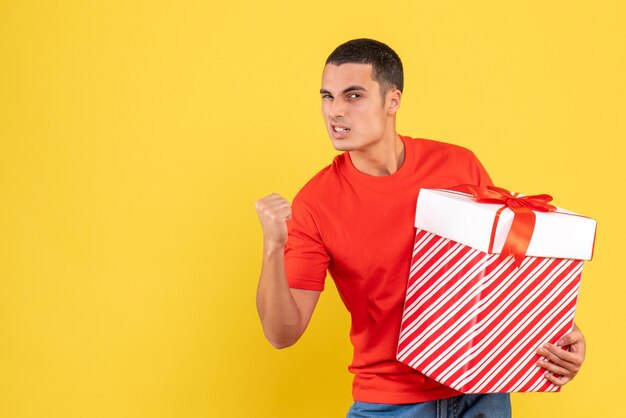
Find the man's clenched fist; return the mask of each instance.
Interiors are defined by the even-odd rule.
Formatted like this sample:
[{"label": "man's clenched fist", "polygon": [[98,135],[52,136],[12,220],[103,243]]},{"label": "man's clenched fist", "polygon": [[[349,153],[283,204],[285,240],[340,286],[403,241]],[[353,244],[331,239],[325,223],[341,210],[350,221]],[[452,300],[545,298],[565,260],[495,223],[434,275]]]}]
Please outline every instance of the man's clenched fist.
[{"label": "man's clenched fist", "polygon": [[257,201],[255,205],[256,209],[262,228],[264,236],[264,241],[266,246],[284,247],[287,241],[287,226],[286,222],[291,216],[291,208],[289,202],[280,195],[274,193],[266,197]]}]

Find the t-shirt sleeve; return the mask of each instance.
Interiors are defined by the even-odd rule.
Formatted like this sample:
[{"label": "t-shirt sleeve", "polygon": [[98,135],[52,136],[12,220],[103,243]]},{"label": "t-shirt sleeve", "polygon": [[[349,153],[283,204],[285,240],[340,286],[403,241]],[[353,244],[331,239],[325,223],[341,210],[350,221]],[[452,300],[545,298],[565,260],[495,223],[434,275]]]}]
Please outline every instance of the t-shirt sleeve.
[{"label": "t-shirt sleeve", "polygon": [[324,287],[326,272],[330,258],[324,245],[317,225],[311,213],[297,195],[292,204],[292,218],[287,222],[288,230],[288,239],[285,248],[285,269],[289,286],[293,288],[322,291]]}]

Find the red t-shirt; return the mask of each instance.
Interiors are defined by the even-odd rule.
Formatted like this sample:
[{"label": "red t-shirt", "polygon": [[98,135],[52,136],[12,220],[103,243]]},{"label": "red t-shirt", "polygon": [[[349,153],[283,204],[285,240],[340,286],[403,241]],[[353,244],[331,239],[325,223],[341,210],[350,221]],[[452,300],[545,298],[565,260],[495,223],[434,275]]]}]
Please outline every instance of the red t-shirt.
[{"label": "red t-shirt", "polygon": [[292,219],[288,223],[289,236],[285,251],[286,272],[290,287],[294,288],[323,291],[327,269],[334,280],[341,298],[351,315],[352,323],[350,336],[354,349],[353,363],[348,368],[355,376],[353,382],[353,396],[356,401],[397,404],[420,402],[455,396],[461,393],[436,382],[396,360],[395,357],[415,234],[414,221],[417,196],[420,188],[441,188],[466,183],[482,185],[492,184],[489,176],[472,152],[462,147],[430,140],[401,137],[405,147],[405,160],[398,171],[388,176],[370,176],[356,170],[347,152],[337,156],[332,164],[322,170],[303,187],[294,199],[292,206]]}]

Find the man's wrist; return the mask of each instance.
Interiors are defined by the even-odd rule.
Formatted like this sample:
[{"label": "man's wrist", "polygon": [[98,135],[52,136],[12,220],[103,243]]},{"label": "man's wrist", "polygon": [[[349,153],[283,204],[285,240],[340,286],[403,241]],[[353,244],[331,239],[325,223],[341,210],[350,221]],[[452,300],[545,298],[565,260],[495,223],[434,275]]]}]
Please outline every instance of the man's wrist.
[{"label": "man's wrist", "polygon": [[277,255],[282,256],[284,256],[284,251],[285,245],[283,244],[272,242],[266,242],[268,241],[264,242],[264,249],[263,247],[264,254],[264,258],[269,259],[275,258]]}]

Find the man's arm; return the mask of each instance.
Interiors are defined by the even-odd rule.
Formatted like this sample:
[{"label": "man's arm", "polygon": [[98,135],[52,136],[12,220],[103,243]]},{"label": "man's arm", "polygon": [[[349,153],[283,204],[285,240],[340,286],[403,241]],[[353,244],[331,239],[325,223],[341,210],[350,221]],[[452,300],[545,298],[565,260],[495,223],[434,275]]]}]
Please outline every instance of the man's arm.
[{"label": "man's arm", "polygon": [[289,287],[285,271],[284,256],[284,250],[287,239],[287,222],[291,216],[291,208],[288,201],[275,193],[256,202],[256,210],[262,227],[264,241],[262,267],[257,292],[257,309],[264,333],[268,341],[276,348],[284,348],[293,345],[303,333],[309,322],[320,295],[320,291],[293,289]]},{"label": "man's arm", "polygon": [[[572,332],[566,335],[557,342],[557,345],[547,344],[537,350],[537,353],[545,357],[547,360],[539,360],[538,365],[546,369],[546,378],[551,382],[559,386],[566,384],[574,378],[580,369],[585,358],[586,346],[584,336],[578,327],[574,323],[574,328]],[[561,348],[568,346],[569,350]],[[555,376],[560,375],[560,377]]]}]

